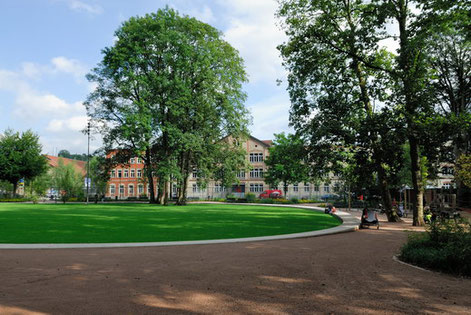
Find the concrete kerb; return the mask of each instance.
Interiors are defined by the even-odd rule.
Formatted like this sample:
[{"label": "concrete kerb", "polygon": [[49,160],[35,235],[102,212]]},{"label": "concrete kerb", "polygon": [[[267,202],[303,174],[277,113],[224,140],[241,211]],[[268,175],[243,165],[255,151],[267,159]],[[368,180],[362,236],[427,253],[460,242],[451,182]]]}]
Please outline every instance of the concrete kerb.
[{"label": "concrete kerb", "polygon": [[[269,236],[225,239],[209,240],[185,241],[157,242],[144,242],[122,243],[81,243],[59,244],[0,244],[0,249],[67,249],[90,248],[107,248],[130,247],[145,247],[168,246],[196,245],[217,244],[228,243],[251,242],[266,241],[288,239],[312,237],[326,235],[350,232],[357,230],[361,221],[345,211],[338,211],[333,215],[341,220],[342,224],[332,228],[316,231],[288,234]],[[312,206],[294,205],[262,204],[242,204],[245,205],[251,205],[299,208],[324,212],[322,208]]]}]

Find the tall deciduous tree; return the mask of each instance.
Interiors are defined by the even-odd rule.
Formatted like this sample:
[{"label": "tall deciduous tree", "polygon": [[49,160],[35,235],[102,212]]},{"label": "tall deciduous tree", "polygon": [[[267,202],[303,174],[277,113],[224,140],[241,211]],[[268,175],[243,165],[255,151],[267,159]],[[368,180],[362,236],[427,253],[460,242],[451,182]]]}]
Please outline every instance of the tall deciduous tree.
[{"label": "tall deciduous tree", "polygon": [[272,145],[269,149],[269,155],[264,162],[267,166],[267,170],[264,175],[267,183],[276,187],[280,183],[282,183],[285,196],[286,196],[288,189],[288,185],[308,181],[309,179],[309,168],[306,160],[307,152],[304,144],[301,138],[295,135],[281,133],[276,135]]},{"label": "tall deciduous tree", "polygon": [[13,194],[16,193],[18,183],[21,179],[30,180],[46,171],[47,163],[45,156],[41,155],[42,147],[39,142],[39,137],[30,130],[21,133],[8,129],[0,138],[0,180],[4,180],[10,182],[13,186]]},{"label": "tall deciduous tree", "polygon": [[[98,122],[106,143],[111,147],[116,146],[133,156],[138,156],[144,161],[148,183],[154,183],[154,174],[158,179],[158,201],[163,204],[167,202],[171,181],[176,180],[179,188],[179,203],[184,204],[187,179],[192,170],[215,169],[214,156],[221,146],[216,143],[229,134],[237,139],[245,134],[248,121],[247,112],[243,104],[245,97],[241,86],[246,79],[243,63],[236,50],[223,40],[220,32],[208,25],[188,16],[180,16],[176,11],[166,8],[155,13],[133,18],[125,22],[115,33],[117,39],[113,47],[105,48],[103,60],[88,78],[99,85],[86,102],[88,113],[94,121]],[[150,184],[150,198],[153,203],[155,192]],[[214,172],[203,172],[208,175]]]},{"label": "tall deciduous tree", "polygon": [[394,171],[400,167],[400,146],[403,141],[403,134],[399,130],[401,125],[400,116],[380,107],[391,97],[387,93],[391,88],[392,82],[386,74],[391,72],[392,55],[386,51],[378,48],[378,42],[388,36],[383,32],[374,32],[384,21],[384,16],[375,14],[375,7],[364,1],[336,1],[322,0],[316,1],[294,0],[280,1],[279,16],[284,19],[284,25],[289,41],[279,47],[284,59],[284,65],[289,71],[289,90],[292,103],[290,122],[294,127],[307,141],[310,153],[310,162],[315,173],[320,174],[340,168],[347,152],[354,154],[354,159],[361,163],[357,172],[376,175],[388,218],[391,222],[400,220],[392,207],[390,191],[391,183],[394,179]]}]

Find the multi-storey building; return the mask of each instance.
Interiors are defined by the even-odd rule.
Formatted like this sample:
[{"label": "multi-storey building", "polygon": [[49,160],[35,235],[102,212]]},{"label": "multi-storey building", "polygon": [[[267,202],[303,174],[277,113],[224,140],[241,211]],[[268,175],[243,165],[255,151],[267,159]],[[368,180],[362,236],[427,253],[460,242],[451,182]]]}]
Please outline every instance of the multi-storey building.
[{"label": "multi-storey building", "polygon": [[[141,196],[148,196],[150,189],[144,173],[144,162],[139,158],[135,157],[130,159],[127,164],[120,164],[111,170],[110,177],[108,184],[107,192],[105,196],[114,199],[120,199],[137,198]],[[110,158],[113,156],[114,152],[110,152],[107,157]],[[154,187],[155,189],[155,182]]]},{"label": "multi-storey building", "polygon": [[[198,186],[197,170],[190,175],[187,188],[187,198],[192,199],[222,198],[232,194],[238,197],[242,197],[247,193],[253,193],[257,196],[265,190],[272,188],[276,188],[282,190],[282,187],[271,187],[264,181],[264,174],[267,169],[265,161],[269,154],[269,148],[272,144],[272,140],[260,140],[251,136],[242,144],[247,153],[246,157],[251,166],[250,170],[241,170],[237,176],[239,182],[228,188],[222,186],[220,183],[212,181],[204,188]],[[118,165],[111,171],[108,189],[106,196],[115,199],[121,199],[136,198],[142,196],[148,196],[149,192],[149,186],[144,175],[144,165],[139,158],[131,158],[127,164]],[[336,176],[332,176],[329,181],[312,183],[299,183],[288,186],[288,190],[287,197],[293,197],[310,199],[338,193],[341,187],[341,182]],[[176,198],[177,190],[176,185],[172,183],[171,196]],[[154,191],[157,192],[156,183],[154,183]],[[108,156],[109,158],[115,153],[111,152]]]}]

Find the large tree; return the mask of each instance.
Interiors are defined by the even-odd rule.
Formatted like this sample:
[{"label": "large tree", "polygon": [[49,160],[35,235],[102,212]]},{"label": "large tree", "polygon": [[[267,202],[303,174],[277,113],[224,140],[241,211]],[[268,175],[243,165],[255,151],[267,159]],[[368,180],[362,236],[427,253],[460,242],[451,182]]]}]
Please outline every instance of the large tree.
[{"label": "large tree", "polygon": [[288,189],[288,185],[309,181],[309,168],[307,162],[307,152],[303,141],[298,135],[281,133],[276,135],[272,145],[269,149],[269,155],[264,162],[267,166],[267,170],[264,175],[265,177],[265,181],[272,186],[277,187],[280,182],[283,186],[284,194],[287,195]]},{"label": "large tree", "polygon": [[171,181],[176,181],[179,188],[179,203],[184,203],[187,178],[194,169],[203,170],[217,167],[213,157],[221,146],[216,142],[229,135],[238,139],[246,133],[247,112],[243,104],[245,96],[241,88],[246,78],[242,60],[235,49],[222,39],[222,34],[214,28],[193,18],[181,16],[174,10],[168,8],[140,17],[135,17],[123,23],[115,34],[116,40],[114,46],[105,48],[103,60],[88,78],[99,85],[86,102],[88,114],[104,135],[105,143],[110,147],[117,147],[132,156],[138,156],[144,161],[147,180],[150,184],[150,200],[154,203],[154,178],[158,177],[158,202],[167,203]]},{"label": "large tree", "polygon": [[13,194],[16,194],[18,182],[22,179],[26,180],[30,180],[46,171],[47,165],[47,160],[41,153],[42,147],[39,142],[39,137],[30,130],[26,131],[21,134],[10,129],[7,129],[3,135],[0,135],[0,180],[4,180],[7,181],[13,185]]},{"label": "large tree", "polygon": [[[399,115],[391,115],[391,111],[384,108],[384,103],[389,99],[392,82],[385,73],[391,72],[392,55],[383,49],[379,49],[378,42],[388,36],[383,32],[371,32],[383,23],[384,17],[373,14],[376,7],[362,1],[338,1],[320,0],[316,1],[294,0],[280,1],[279,16],[283,18],[288,41],[279,47],[284,59],[284,65],[289,71],[289,90],[292,103],[290,115],[290,122],[306,141],[309,149],[310,164],[314,172],[321,175],[333,171],[338,171],[346,162],[345,157],[357,162],[357,173],[374,174],[390,221],[397,221],[399,218],[392,207],[390,191],[391,182],[395,181],[395,170],[400,167],[400,148],[404,134],[399,131],[401,123]],[[363,179],[365,184],[370,181]]]},{"label": "large tree", "polygon": [[[290,71],[290,90],[294,114],[298,114],[302,125],[307,125],[315,113],[324,122],[330,119],[329,127],[314,127],[315,143],[321,142],[324,146],[341,145],[349,138],[354,147],[369,151],[369,155],[362,154],[364,161],[372,161],[376,168],[379,183],[382,188],[383,199],[388,209],[386,189],[389,183],[383,179],[391,181],[388,174],[395,175],[402,150],[400,149],[402,134],[406,137],[409,147],[411,181],[415,195],[413,199],[414,225],[423,225],[423,195],[425,179],[421,167],[424,156],[434,156],[435,147],[442,137],[442,121],[435,111],[436,103],[434,97],[436,85],[432,84],[436,72],[430,57],[428,48],[433,35],[441,33],[443,24],[458,31],[456,15],[469,19],[469,1],[381,0],[353,0],[323,1],[287,0],[281,2],[280,15],[286,18],[289,43],[281,46],[287,67]],[[380,113],[392,113],[396,121],[390,121],[395,127],[389,130],[387,139],[378,130],[377,115],[367,107],[375,103],[388,108]],[[382,40],[388,37],[384,30],[390,22],[398,27],[397,42],[399,48],[394,55],[378,48]],[[358,112],[358,106],[365,108],[363,113]],[[369,141],[358,140],[360,134]],[[466,32],[467,27],[461,27],[461,32]],[[336,129],[335,124],[341,126]],[[391,156],[388,152],[396,154]]]}]

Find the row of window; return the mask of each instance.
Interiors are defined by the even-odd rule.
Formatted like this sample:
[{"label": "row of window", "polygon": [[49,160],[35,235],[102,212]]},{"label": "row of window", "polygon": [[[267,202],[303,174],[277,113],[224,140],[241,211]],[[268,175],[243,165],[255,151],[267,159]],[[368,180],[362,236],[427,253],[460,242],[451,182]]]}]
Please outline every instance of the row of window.
[{"label": "row of window", "polygon": [[264,191],[263,186],[263,184],[250,184],[250,192],[262,192]]},{"label": "row of window", "polygon": [[[119,188],[119,195],[135,196],[135,186],[132,184],[127,185],[127,190],[126,192],[126,187],[124,184],[120,184],[118,188]],[[147,192],[148,190],[149,192],[149,185],[146,187],[142,184],[138,184],[137,187],[137,194],[140,195],[146,194],[145,193],[144,189],[145,187]],[[112,184],[111,184],[109,188],[109,191],[111,196],[115,196],[116,194],[116,185]]]},{"label": "row of window", "polygon": [[263,153],[250,153],[249,156],[249,161],[253,163],[256,162],[263,162]]},{"label": "row of window", "polygon": [[132,169],[127,169],[121,170],[123,169],[119,169],[117,170],[112,170],[111,173],[111,178],[136,178],[136,174],[138,179],[142,177],[142,169],[136,169],[138,170]]}]

